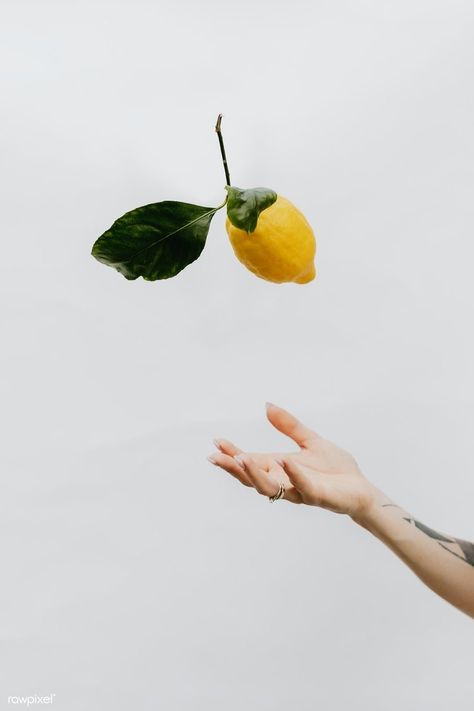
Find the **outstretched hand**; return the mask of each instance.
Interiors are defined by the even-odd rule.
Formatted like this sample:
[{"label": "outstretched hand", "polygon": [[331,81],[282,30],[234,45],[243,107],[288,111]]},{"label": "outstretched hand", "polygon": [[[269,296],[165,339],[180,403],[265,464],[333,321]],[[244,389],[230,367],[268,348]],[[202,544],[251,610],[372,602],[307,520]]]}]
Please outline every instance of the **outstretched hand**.
[{"label": "outstretched hand", "polygon": [[279,452],[265,453],[245,452],[227,439],[214,440],[217,450],[207,459],[235,477],[245,486],[252,487],[259,493],[267,497],[275,496],[281,482],[285,487],[284,498],[291,502],[317,506],[354,517],[362,517],[370,508],[375,499],[378,490],[365,478],[352,455],[308,428],[289,412],[271,403],[267,403],[266,412],[268,420],[278,430],[292,439],[298,446],[298,451],[289,453]]}]

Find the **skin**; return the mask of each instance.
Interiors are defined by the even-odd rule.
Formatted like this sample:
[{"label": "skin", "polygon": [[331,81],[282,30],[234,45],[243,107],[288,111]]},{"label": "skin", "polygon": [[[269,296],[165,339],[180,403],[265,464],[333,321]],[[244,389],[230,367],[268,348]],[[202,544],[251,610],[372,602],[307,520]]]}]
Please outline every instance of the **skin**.
[{"label": "skin", "polygon": [[293,452],[245,452],[227,439],[213,440],[218,450],[208,457],[209,461],[229,473],[244,485],[267,497],[275,496],[281,483],[285,486],[284,500],[293,503],[320,507],[349,517],[357,524],[378,538],[390,549],[433,591],[465,614],[474,617],[474,544],[434,530],[423,524],[402,508],[366,479],[352,455],[307,427],[289,412],[271,403],[267,403],[266,414],[271,424],[295,443],[299,449]]}]

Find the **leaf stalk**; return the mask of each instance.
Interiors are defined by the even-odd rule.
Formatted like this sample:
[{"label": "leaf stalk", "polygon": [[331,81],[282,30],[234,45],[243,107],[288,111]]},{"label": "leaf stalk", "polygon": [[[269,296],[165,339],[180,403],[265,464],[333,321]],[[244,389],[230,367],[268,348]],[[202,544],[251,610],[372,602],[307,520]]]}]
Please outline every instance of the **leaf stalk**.
[{"label": "leaf stalk", "polygon": [[221,129],[222,114],[219,114],[217,120],[215,128],[218,137],[221,154],[225,173],[226,181],[226,185],[231,186],[230,174],[226,156],[224,144]]}]

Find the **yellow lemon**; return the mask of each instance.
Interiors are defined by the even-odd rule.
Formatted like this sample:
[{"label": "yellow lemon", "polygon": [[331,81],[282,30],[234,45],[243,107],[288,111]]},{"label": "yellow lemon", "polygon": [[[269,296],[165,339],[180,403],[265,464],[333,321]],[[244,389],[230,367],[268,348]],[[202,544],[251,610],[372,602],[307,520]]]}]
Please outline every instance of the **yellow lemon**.
[{"label": "yellow lemon", "polygon": [[307,283],[313,280],[316,275],[314,260],[316,252],[316,241],[312,228],[302,213],[285,197],[278,195],[276,201],[260,213],[255,231],[249,233],[236,227],[226,217],[226,229],[234,251],[239,261],[260,278],[277,283],[288,282]]}]

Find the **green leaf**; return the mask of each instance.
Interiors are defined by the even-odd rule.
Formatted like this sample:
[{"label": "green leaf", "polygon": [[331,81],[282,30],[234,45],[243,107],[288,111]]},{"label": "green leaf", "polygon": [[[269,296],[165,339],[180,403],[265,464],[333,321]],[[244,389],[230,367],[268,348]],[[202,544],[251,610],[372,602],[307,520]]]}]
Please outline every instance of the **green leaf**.
[{"label": "green leaf", "polygon": [[227,214],[230,221],[234,226],[249,233],[254,231],[257,225],[259,215],[265,209],[275,202],[277,198],[277,193],[270,189],[261,187],[257,188],[243,190],[235,187],[225,186],[228,192],[227,209]]},{"label": "green leaf", "polygon": [[173,277],[188,265],[199,257],[205,245],[210,223],[215,213],[222,205],[215,208],[202,206],[176,201],[164,201],[136,208],[126,213],[115,221],[112,226],[97,239],[93,246],[91,253],[97,260],[116,269],[128,280],[134,280],[141,276],[146,280],[151,281]]}]

